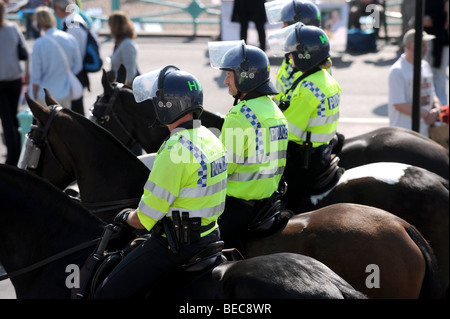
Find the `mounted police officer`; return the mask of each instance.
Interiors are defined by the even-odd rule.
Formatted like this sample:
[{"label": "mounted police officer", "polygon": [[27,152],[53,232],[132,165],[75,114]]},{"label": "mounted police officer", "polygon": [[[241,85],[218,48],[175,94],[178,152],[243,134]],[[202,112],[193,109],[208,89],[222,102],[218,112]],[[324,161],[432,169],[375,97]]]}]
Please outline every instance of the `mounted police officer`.
[{"label": "mounted police officer", "polygon": [[289,187],[287,199],[295,199],[299,191],[311,191],[314,187],[314,180],[330,165],[332,148],[331,142],[336,133],[339,116],[341,90],[339,84],[330,74],[329,69],[331,65],[329,40],[324,31],[316,26],[306,25],[299,22],[292,27],[284,42],[284,52],[288,54],[294,67],[301,72],[301,76],[296,79],[291,87],[282,98],[280,106],[289,124],[289,142],[287,163],[285,177]]},{"label": "mounted police officer", "polygon": [[134,210],[124,210],[116,216],[115,222],[136,228],[149,230],[151,235],[146,241],[127,255],[97,289],[96,298],[128,298],[150,286],[182,265],[198,252],[211,243],[219,240],[220,235],[217,222],[224,209],[227,180],[227,164],[225,148],[219,139],[210,131],[201,125],[198,119],[203,110],[203,90],[197,78],[173,66],[166,67],[137,77],[133,83],[133,89],[136,101],[140,102],[149,99],[153,102],[158,121],[169,128],[171,132],[158,151],[138,208]]},{"label": "mounted police officer", "polygon": [[237,247],[245,256],[245,250],[241,240],[246,235],[249,228],[258,218],[271,211],[276,211],[280,204],[277,190],[285,167],[288,132],[286,119],[280,110],[269,96],[278,92],[270,80],[270,65],[267,55],[260,49],[250,45],[246,45],[244,41],[209,42],[209,50],[212,67],[226,71],[226,77],[223,83],[228,86],[228,93],[234,97],[234,105],[225,117],[221,132],[221,139],[227,149],[228,161],[228,175],[227,198],[224,212],[219,221],[222,237],[225,242],[226,247]]}]

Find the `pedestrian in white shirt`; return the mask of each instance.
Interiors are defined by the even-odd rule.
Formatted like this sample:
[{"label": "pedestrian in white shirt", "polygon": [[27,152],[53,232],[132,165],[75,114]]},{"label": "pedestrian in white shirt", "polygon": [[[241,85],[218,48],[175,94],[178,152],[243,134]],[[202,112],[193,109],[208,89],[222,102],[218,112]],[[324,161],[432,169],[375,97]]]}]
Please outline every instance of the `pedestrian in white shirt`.
[{"label": "pedestrian in white shirt", "polygon": [[[405,51],[393,65],[390,70],[389,75],[389,95],[388,112],[390,125],[395,126],[412,129],[412,114],[414,63],[414,44],[415,30],[411,29],[405,35],[403,39],[403,43]],[[420,129],[419,133],[429,138],[428,127],[437,120],[441,105],[436,95],[433,80],[433,75],[430,66],[423,58],[428,48],[428,42],[435,37],[423,32],[422,43],[421,80],[420,105]]]}]

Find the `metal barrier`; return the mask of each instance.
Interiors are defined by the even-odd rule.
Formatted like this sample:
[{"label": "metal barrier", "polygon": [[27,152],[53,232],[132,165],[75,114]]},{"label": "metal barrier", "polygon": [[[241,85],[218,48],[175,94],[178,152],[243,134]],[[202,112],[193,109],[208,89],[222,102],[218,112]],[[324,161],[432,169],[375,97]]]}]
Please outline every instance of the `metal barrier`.
[{"label": "metal barrier", "polygon": [[[220,24],[220,19],[202,19],[198,18],[200,15],[205,14],[216,17],[220,17],[221,14],[220,5],[206,5],[201,2],[201,0],[193,0],[188,4],[175,3],[170,1],[140,0],[135,0],[143,3],[159,5],[175,9],[165,11],[149,13],[136,16],[130,16],[130,18],[133,22],[144,23],[176,24],[193,24],[193,36],[197,35],[197,26],[200,24]],[[166,16],[171,16],[179,14],[184,14],[186,13],[190,15],[191,19],[175,18],[159,18]],[[120,0],[111,0],[111,11],[120,10]],[[99,18],[103,21],[105,21],[105,17],[92,17],[95,18]]]},{"label": "metal barrier", "polygon": [[[150,0],[134,0],[137,2],[141,2],[149,4],[153,4],[167,7],[173,10],[169,10],[149,13],[136,16],[130,16],[130,18],[133,22],[144,23],[175,24],[193,24],[193,35],[197,36],[197,26],[200,24],[220,24],[221,8],[221,4],[213,4],[207,5],[203,4],[201,0],[193,0],[188,4],[177,3],[172,1]],[[25,21],[21,14],[7,14],[7,20]],[[121,9],[120,0],[111,0],[111,10],[116,11]],[[188,14],[191,18],[161,18],[161,17],[178,15],[180,14]],[[91,18],[98,19],[103,22],[107,22],[108,17],[102,16],[92,15]],[[199,18],[200,15],[207,15],[214,18]],[[87,3],[90,0],[86,0]]]},{"label": "metal barrier", "polygon": [[402,13],[397,11],[391,11],[387,10],[387,8],[392,7],[401,6],[404,0],[394,1],[393,0],[389,1],[385,0],[384,2],[383,0],[384,17],[383,26],[384,24],[385,40],[389,41],[390,37],[388,35],[388,25],[402,25],[403,21],[402,17]]}]

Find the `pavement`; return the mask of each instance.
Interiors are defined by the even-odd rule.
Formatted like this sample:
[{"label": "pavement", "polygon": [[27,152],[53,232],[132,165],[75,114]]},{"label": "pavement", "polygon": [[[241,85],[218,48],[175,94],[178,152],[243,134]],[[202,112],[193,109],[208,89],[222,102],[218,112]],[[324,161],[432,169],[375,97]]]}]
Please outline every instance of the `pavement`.
[{"label": "pavement", "polygon": [[[341,49],[332,51],[333,68],[332,73],[341,86],[341,119],[338,127],[338,131],[349,137],[368,132],[380,127],[388,125],[387,105],[388,99],[388,74],[390,66],[395,62],[399,55],[398,46],[379,39],[377,52],[362,54],[350,54]],[[190,36],[161,35],[141,36],[136,39],[138,46],[138,68],[142,74],[170,64],[174,65],[197,76],[204,89],[204,108],[210,111],[226,114],[232,105],[233,99],[228,93],[223,81],[225,77],[223,71],[212,69],[209,63],[207,42],[217,40],[218,33],[208,36],[199,36],[194,38]],[[93,105],[97,96],[103,92],[101,84],[101,72],[90,74],[91,92],[85,92],[84,101],[86,115]],[[101,55],[105,62],[104,68],[108,70],[110,66],[106,58],[112,54],[113,48],[113,42],[108,34],[102,34],[98,37],[101,44]],[[9,281],[2,281],[0,285],[0,299],[15,298],[15,292]],[[271,62],[271,76],[274,78],[282,59],[273,57],[269,49],[267,53]],[[5,163],[6,149],[0,142],[0,163]],[[247,43],[257,45],[257,37],[255,33],[250,32]],[[32,50],[33,41],[29,40],[26,45]],[[28,106],[24,103],[18,110],[22,110]],[[0,275],[4,272],[0,266]],[[0,134],[3,138],[1,126]]]}]

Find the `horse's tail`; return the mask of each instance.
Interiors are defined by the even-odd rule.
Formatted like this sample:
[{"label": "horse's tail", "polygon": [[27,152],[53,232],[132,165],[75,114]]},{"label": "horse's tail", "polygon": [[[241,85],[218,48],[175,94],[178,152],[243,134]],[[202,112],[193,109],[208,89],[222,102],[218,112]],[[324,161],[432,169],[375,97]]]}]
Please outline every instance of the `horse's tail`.
[{"label": "horse's tail", "polygon": [[433,250],[426,240],[418,230],[412,224],[405,228],[405,229],[409,236],[414,241],[421,251],[425,259],[426,266],[425,275],[423,280],[421,289],[419,299],[436,299],[445,298],[445,294],[443,284],[441,277],[439,273],[437,261]]}]

